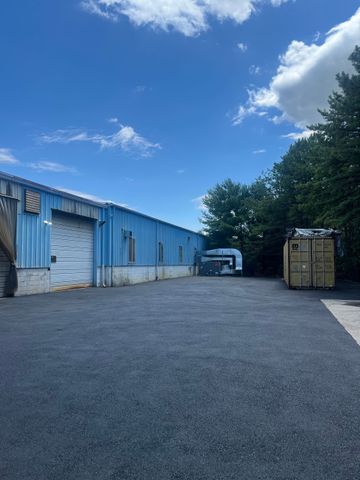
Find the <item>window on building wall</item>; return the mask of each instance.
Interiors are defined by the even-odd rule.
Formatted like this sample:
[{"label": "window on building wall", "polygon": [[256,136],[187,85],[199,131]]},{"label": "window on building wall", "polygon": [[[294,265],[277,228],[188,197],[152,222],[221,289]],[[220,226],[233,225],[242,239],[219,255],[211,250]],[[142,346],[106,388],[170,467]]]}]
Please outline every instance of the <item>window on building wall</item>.
[{"label": "window on building wall", "polygon": [[159,252],[158,250],[159,263],[163,263],[164,261],[164,247],[162,242],[159,242]]},{"label": "window on building wall", "polygon": [[183,246],[179,246],[179,263],[183,263],[184,259],[183,250]]},{"label": "window on building wall", "polygon": [[129,263],[135,263],[136,259],[136,243],[135,238],[131,237],[129,239],[128,247],[129,245],[128,258]]}]

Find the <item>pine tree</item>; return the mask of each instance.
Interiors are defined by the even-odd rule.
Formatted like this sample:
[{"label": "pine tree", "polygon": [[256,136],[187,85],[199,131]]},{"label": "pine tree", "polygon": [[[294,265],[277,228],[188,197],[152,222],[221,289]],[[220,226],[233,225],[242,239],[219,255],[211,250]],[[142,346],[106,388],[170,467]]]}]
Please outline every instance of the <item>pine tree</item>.
[{"label": "pine tree", "polygon": [[357,46],[349,58],[354,68],[354,74],[341,73],[337,75],[339,91],[333,93],[329,98],[329,109],[320,112],[326,122],[312,126],[321,144],[322,150],[321,160],[316,171],[314,181],[313,198],[317,198],[320,207],[317,221],[329,226],[333,226],[342,230],[347,252],[347,263],[345,267],[354,276],[360,276],[360,48]]}]

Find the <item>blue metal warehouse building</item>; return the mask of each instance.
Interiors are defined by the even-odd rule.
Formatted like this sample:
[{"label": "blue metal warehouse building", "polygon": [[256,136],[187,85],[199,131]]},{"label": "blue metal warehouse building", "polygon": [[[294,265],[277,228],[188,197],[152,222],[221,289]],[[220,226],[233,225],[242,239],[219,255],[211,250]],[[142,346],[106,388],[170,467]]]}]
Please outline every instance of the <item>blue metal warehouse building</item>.
[{"label": "blue metal warehouse building", "polygon": [[84,286],[120,286],[154,280],[196,275],[195,254],[206,248],[206,238],[199,234],[114,204],[95,202],[0,172],[0,296],[15,293],[16,275],[18,285],[16,295],[39,293]]}]

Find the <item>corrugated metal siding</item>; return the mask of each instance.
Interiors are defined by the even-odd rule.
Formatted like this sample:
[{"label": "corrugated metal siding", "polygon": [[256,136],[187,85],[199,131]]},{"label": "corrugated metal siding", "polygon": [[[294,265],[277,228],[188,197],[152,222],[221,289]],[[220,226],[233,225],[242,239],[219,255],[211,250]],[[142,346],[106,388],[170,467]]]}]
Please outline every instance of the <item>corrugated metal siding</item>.
[{"label": "corrugated metal siding", "polygon": [[5,286],[10,267],[10,263],[9,261],[1,249],[0,250],[0,297],[3,297],[5,294]]},{"label": "corrugated metal siding", "polygon": [[302,237],[288,239],[284,246],[284,277],[286,282],[290,288],[333,288],[335,285],[335,250],[333,238],[323,238]]},{"label": "corrugated metal siding", "polygon": [[164,247],[164,261],[163,265],[180,265],[179,258],[179,246],[183,246],[183,261],[182,265],[194,265],[195,254],[198,249],[198,236],[184,230],[159,222],[158,227],[158,241],[163,243]]},{"label": "corrugated metal siding", "polygon": [[[61,211],[82,216],[96,220],[95,225],[95,238],[96,266],[103,264],[118,266],[128,265],[128,240],[124,237],[123,230],[132,231],[136,242],[136,265],[155,265],[157,261],[158,249],[158,242],[162,241],[164,245],[164,265],[179,265],[179,246],[182,245],[184,250],[184,260],[182,265],[193,265],[196,251],[204,250],[206,241],[203,237],[197,234],[143,215],[113,206],[99,206],[79,200],[63,197],[60,192],[57,194],[31,185],[31,189],[40,193],[41,210],[39,214],[24,213],[24,189],[29,188],[26,184],[17,183],[0,177],[0,193],[18,198],[17,237],[17,267],[22,268],[50,268],[50,239],[52,226],[43,222],[52,222],[52,211]],[[106,220],[104,227],[99,227],[99,220]],[[101,247],[104,240],[104,249]]]},{"label": "corrugated metal siding", "polygon": [[4,179],[0,178],[0,192],[1,194],[10,196],[16,198],[20,200],[22,195],[22,187],[18,184],[9,181]]},{"label": "corrugated metal siding", "polygon": [[113,266],[119,266],[128,265],[128,238],[125,238],[124,231],[131,232],[136,241],[136,265],[154,265],[155,261],[156,224],[154,221],[131,213],[114,208],[112,208],[112,214],[110,214],[108,229],[108,234],[112,240],[112,251],[107,259],[107,264],[111,264],[111,258],[112,256]]},{"label": "corrugated metal siding", "polygon": [[101,216],[101,211],[102,209],[95,206],[84,203],[66,198],[62,198],[61,210],[65,212],[86,217],[99,220]]},{"label": "corrugated metal siding", "polygon": [[[202,250],[204,246],[202,237],[195,233],[158,221],[147,218],[140,215],[119,209],[114,207],[109,215],[108,228],[108,234],[112,239],[113,251],[108,253],[107,264],[111,266],[111,257],[113,266],[121,266],[128,265],[128,238],[125,238],[124,231],[131,232],[136,241],[136,265],[154,265],[158,260],[158,243],[162,242],[164,246],[164,262],[160,265],[193,265],[195,257],[196,251]],[[183,246],[183,263],[179,263],[179,246]]]},{"label": "corrugated metal siding", "polygon": [[85,220],[81,217],[62,214],[56,212],[53,216],[53,222],[51,234],[51,255],[56,257],[56,262],[51,264],[51,288],[55,289],[67,286],[81,285],[93,285],[94,270],[93,266],[94,262],[94,223],[90,220]]},{"label": "corrugated metal siding", "polygon": [[82,216],[94,219],[102,218],[102,209],[97,207],[76,202],[47,192],[40,192],[41,211],[39,215],[24,212],[23,200],[23,195],[20,193],[20,201],[18,205],[17,240],[17,266],[20,268],[46,268],[50,266],[50,236],[52,226],[44,223],[45,221],[52,222],[53,210],[75,213]]}]

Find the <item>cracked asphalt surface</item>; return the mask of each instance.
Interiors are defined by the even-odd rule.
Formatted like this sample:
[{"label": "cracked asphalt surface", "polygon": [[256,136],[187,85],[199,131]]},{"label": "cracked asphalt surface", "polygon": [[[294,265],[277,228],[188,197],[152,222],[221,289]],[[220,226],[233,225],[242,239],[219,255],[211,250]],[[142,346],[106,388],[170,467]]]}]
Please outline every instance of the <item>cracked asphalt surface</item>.
[{"label": "cracked asphalt surface", "polygon": [[359,287],[342,286],[335,292],[289,291],[280,280],[236,278],[207,278],[194,277],[113,289],[92,289],[0,300],[0,479],[5,480],[188,480],[352,480],[360,478],[360,348],[321,302],[321,298],[360,299]]}]

